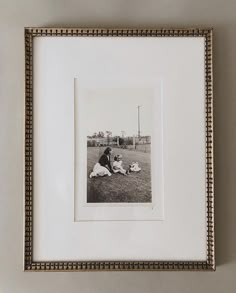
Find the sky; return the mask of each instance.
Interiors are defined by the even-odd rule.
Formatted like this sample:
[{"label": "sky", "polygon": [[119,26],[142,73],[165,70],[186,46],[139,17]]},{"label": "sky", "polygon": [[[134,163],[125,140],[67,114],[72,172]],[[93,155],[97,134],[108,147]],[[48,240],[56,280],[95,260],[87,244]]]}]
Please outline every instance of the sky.
[{"label": "sky", "polygon": [[123,88],[117,89],[105,89],[87,90],[84,96],[84,109],[88,115],[86,121],[87,135],[92,135],[96,132],[103,131],[112,131],[112,136],[121,136],[123,130],[126,137],[129,136],[138,135],[138,106],[140,106],[140,127],[141,135],[151,135],[152,131],[152,124],[154,112],[153,108],[154,90],[150,88],[141,89]]}]

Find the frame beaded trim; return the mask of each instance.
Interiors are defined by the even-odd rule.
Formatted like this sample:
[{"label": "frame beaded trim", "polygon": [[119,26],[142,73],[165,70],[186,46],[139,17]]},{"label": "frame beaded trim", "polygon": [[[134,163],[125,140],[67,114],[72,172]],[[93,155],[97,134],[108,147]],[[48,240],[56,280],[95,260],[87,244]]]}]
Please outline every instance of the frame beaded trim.
[{"label": "frame beaded trim", "polygon": [[[24,175],[24,271],[80,271],[123,270],[127,271],[134,270],[215,270],[215,242],[214,219],[214,179],[213,156],[213,73],[212,50],[212,29],[203,29],[199,28],[187,29],[121,29],[89,28],[25,28],[25,128],[24,151],[24,160],[25,164]],[[59,37],[77,37],[81,36],[88,37],[204,37],[205,43],[205,91],[206,95],[205,100],[206,150],[206,186],[207,252],[207,260],[203,262],[195,261],[119,261],[99,261],[93,262],[89,261],[61,262],[35,262],[33,259],[33,37],[46,37],[48,36]]]}]

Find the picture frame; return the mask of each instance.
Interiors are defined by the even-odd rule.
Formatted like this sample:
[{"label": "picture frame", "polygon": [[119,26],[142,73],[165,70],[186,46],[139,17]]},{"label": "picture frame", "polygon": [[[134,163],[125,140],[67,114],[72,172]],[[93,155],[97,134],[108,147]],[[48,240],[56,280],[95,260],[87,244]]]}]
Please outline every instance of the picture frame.
[{"label": "picture frame", "polygon": [[[145,270],[149,271],[156,270],[202,270],[215,271],[215,240],[214,217],[214,174],[213,151],[213,44],[213,30],[210,28],[164,29],[166,28],[154,29],[135,29],[131,28],[123,29],[112,28],[108,29],[104,28],[25,28],[25,121],[24,144],[24,271],[105,271],[120,270],[129,271],[136,270],[141,271]],[[194,196],[190,196],[192,201],[196,200],[196,208],[190,205],[187,209],[183,204],[179,213],[180,223],[184,223],[189,222],[186,227],[179,227],[180,233],[175,235],[172,230],[172,238],[166,238],[157,250],[161,251],[162,247],[167,247],[167,250],[163,249],[159,256],[153,252],[154,258],[150,255],[144,257],[140,254],[141,249],[137,248],[137,254],[133,255],[129,246],[129,241],[123,240],[122,244],[115,247],[105,249],[101,247],[110,240],[105,238],[109,231],[115,239],[117,234],[122,224],[126,222],[135,241],[140,240],[139,246],[144,245],[147,249],[152,239],[147,239],[147,235],[158,234],[162,228],[155,230],[155,223],[161,220],[165,223],[165,219],[162,213],[150,215],[138,210],[140,207],[133,207],[128,211],[126,216],[119,211],[126,209],[122,207],[114,208],[111,213],[105,212],[111,208],[96,206],[92,213],[87,213],[88,210],[92,211],[92,206],[89,207],[79,206],[78,209],[79,214],[83,215],[82,224],[86,229],[76,234],[79,240],[79,233],[84,243],[77,246],[80,247],[86,247],[86,237],[84,237],[90,226],[97,226],[96,239],[100,236],[105,240],[92,252],[87,251],[96,257],[93,258],[87,257],[79,259],[79,257],[73,259],[71,255],[67,257],[66,252],[73,246],[72,250],[76,251],[72,240],[67,240],[69,239],[66,235],[61,238],[57,238],[59,234],[63,234],[65,228],[63,222],[63,213],[62,204],[67,208],[67,196],[65,190],[69,190],[71,193],[70,197],[74,191],[73,179],[81,176],[68,175],[64,185],[63,171],[60,175],[56,170],[62,167],[55,163],[58,158],[52,158],[49,153],[45,152],[45,148],[50,148],[57,152],[55,147],[58,143],[57,139],[65,133],[69,133],[70,138],[74,137],[76,130],[77,124],[67,128],[70,115],[69,113],[73,113],[76,121],[76,104],[69,103],[68,109],[65,109],[65,117],[68,117],[64,124],[59,123],[57,110],[61,107],[60,113],[64,113],[62,108],[67,104],[66,95],[55,105],[55,97],[51,102],[41,97],[48,97],[48,92],[57,85],[59,92],[64,90],[61,86],[59,80],[51,81],[52,73],[46,70],[55,67],[53,74],[57,71],[72,71],[71,67],[67,64],[74,64],[79,48],[83,47],[83,43],[77,43],[80,45],[74,45],[74,40],[97,40],[100,41],[95,44],[97,49],[101,45],[101,52],[106,48],[115,48],[112,40],[116,40],[118,45],[122,43],[122,40],[134,40],[141,43],[131,44],[131,50],[125,42],[124,46],[124,52],[127,51],[127,55],[123,54],[119,60],[133,60],[129,62],[135,62],[134,60],[139,60],[139,65],[141,64],[146,68],[146,64],[152,64],[152,59],[155,64],[154,49],[164,46],[166,53],[163,55],[166,60],[177,60],[177,57],[173,56],[174,51],[179,52],[184,48],[189,48],[190,55],[188,60],[193,60],[192,73],[195,78],[186,79],[187,73],[182,80],[178,79],[179,88],[174,84],[176,92],[180,93],[184,89],[189,90],[197,88],[196,96],[201,93],[199,100],[195,101],[194,90],[182,94],[185,96],[193,96],[187,103],[186,109],[187,115],[182,121],[180,117],[177,119],[181,120],[181,125],[189,124],[188,128],[185,129],[183,134],[187,137],[184,143],[181,142],[181,135],[174,136],[174,130],[171,130],[171,138],[170,142],[164,135],[163,151],[176,149],[180,150],[185,148],[190,151],[186,160],[186,166],[184,160],[179,170],[179,176],[176,181],[182,178],[183,186],[184,194],[177,190],[175,195],[169,188],[171,184],[176,185],[169,179],[170,175],[164,174],[162,180],[165,184],[165,190],[163,189],[163,202],[165,216],[174,210],[167,211],[169,199],[165,199],[165,193],[169,193],[170,200],[176,197],[181,197],[182,203],[190,204],[187,200],[188,196],[193,192]],[[91,72],[91,77],[88,73],[85,78],[82,77],[82,83],[87,82],[89,86],[98,83],[95,92],[97,96],[98,90],[101,91],[99,84],[103,84],[102,91],[103,96],[107,94],[111,95],[111,89],[116,88],[117,82],[117,75],[114,79],[115,81],[109,80],[109,83],[97,76],[93,77]],[[147,76],[147,82],[143,83],[144,88],[152,88],[154,84],[150,82],[151,78],[145,73],[141,74],[143,69],[139,66],[140,72],[140,80],[136,75],[130,79],[131,86],[127,87],[126,83],[127,77],[121,79],[124,72],[119,75],[119,82],[120,88],[132,88],[144,80],[144,76]],[[67,150],[70,150],[69,159],[65,159],[63,168],[77,172],[76,166],[81,164],[76,164],[77,152],[77,148],[73,149],[72,145],[73,139],[71,139],[71,145]],[[160,67],[160,73],[168,80],[170,72],[174,67],[174,73],[178,72],[182,74],[181,67],[171,61],[171,65],[165,61]],[[88,62],[92,59],[91,63],[95,72],[103,72],[101,64],[94,61],[93,56],[89,50],[86,56],[86,48],[92,48],[93,44],[84,45],[83,58]],[[176,122],[169,114],[174,112],[165,113],[165,109],[171,105],[164,105],[164,108],[159,107],[164,114],[157,115],[163,118],[163,126],[166,130],[171,128],[172,123]],[[54,248],[60,255],[59,239],[64,239],[63,241],[67,241],[65,254],[58,258],[54,255],[50,256],[50,251],[52,252]],[[107,71],[107,79],[109,71],[114,67],[118,68],[118,63],[111,64],[115,60],[114,56],[117,56],[117,52],[112,55],[106,54],[106,58],[111,60],[104,63]],[[184,185],[191,187],[190,183],[194,181],[194,177],[196,180],[196,188],[201,182],[199,200],[196,195],[198,191],[196,190],[185,189]],[[193,134],[194,130],[197,138],[200,138],[201,145],[197,145],[191,152],[188,144],[195,139]],[[64,212],[70,214],[71,222],[76,221],[76,208],[71,206]],[[170,152],[170,159],[160,151],[160,157],[164,156],[164,165],[168,161],[170,165],[166,169],[171,175],[171,163],[172,156]],[[73,100],[72,96],[76,94],[76,77],[73,72],[74,79],[71,83],[72,90],[68,95]],[[189,43],[189,47],[185,43],[177,42],[175,48],[175,43],[167,43],[178,40],[182,41],[194,40],[199,40],[199,45],[193,43]],[[177,111],[186,107],[178,101],[179,94],[174,105]],[[200,249],[196,242],[193,233],[196,229],[200,236]],[[166,40],[165,45],[157,43],[153,48],[153,40]],[[144,55],[135,55],[134,48],[141,48]],[[184,255],[178,259],[178,253],[183,253],[180,251],[189,250],[189,256]],[[143,234],[140,234],[135,230],[138,225],[143,228]],[[105,256],[107,252],[108,257],[104,259],[104,256],[97,254],[96,250],[103,251]],[[175,240],[176,244],[180,252],[175,252],[172,245]],[[45,222],[51,227],[50,221],[54,222],[51,230],[47,230]],[[47,201],[46,196],[53,194],[55,188],[58,191]],[[57,193],[60,197],[61,203],[55,203]],[[139,215],[129,218],[130,213],[135,214],[136,208]],[[162,242],[162,240],[153,240],[153,251],[156,243]],[[106,88],[105,94],[104,93],[104,85],[111,84],[114,86]],[[199,256],[195,259],[193,251],[199,251]],[[195,156],[200,159],[200,165],[192,158]],[[89,239],[93,239],[92,229],[88,234]],[[193,100],[198,106],[195,113],[193,105]],[[135,96],[141,91],[140,88],[132,94]],[[37,179],[43,174],[48,179]],[[144,234],[145,229],[150,229],[150,234]],[[49,40],[51,44],[48,46],[43,40]],[[61,55],[57,57],[59,51],[55,51],[55,48],[59,48]],[[188,235],[181,234],[183,229],[186,229],[186,234],[189,233]],[[50,146],[52,139],[55,140],[55,145]],[[187,173],[191,174],[189,178],[183,178]],[[58,216],[55,208],[49,209],[58,205]],[[100,58],[102,53],[97,53],[95,57]],[[53,127],[47,123],[54,120]],[[61,40],[62,43],[52,43],[56,40]],[[58,142],[67,141],[67,136]],[[191,249],[192,243],[196,243],[196,247]],[[46,183],[51,181],[50,190]],[[74,194],[71,202],[76,203],[76,196],[74,201]],[[118,251],[121,245],[124,245],[123,250]],[[153,56],[148,56],[147,52],[152,52]],[[199,78],[198,83],[194,84],[194,80]],[[62,65],[57,61],[64,59]],[[169,95],[167,86],[167,92],[163,99]],[[135,58],[131,57],[130,52],[133,52]],[[203,60],[200,67],[198,60]],[[65,74],[63,77],[66,83],[67,78]],[[81,79],[81,71],[77,78]],[[174,47],[175,51],[167,50]],[[177,218],[173,218],[172,222],[177,221]],[[135,63],[130,63],[130,65],[135,67]],[[75,195],[76,193],[76,178],[75,180]],[[106,230],[100,227],[106,225]],[[103,40],[107,40],[103,47]],[[56,130],[57,123],[60,130]],[[154,174],[160,175],[157,170]],[[186,219],[182,216],[187,213]],[[147,46],[146,41],[151,42]],[[123,47],[119,47],[122,53]],[[196,62],[192,59],[196,56]],[[180,116],[184,114],[184,112],[180,112]],[[163,129],[159,132],[163,135]],[[43,76],[48,83],[44,82]],[[205,145],[203,150],[200,146]],[[72,43],[66,47],[68,42]],[[184,61],[183,55],[180,59]],[[160,90],[162,96],[164,91]],[[55,242],[51,244],[52,238]],[[154,145],[154,152],[157,145]],[[153,206],[151,210],[156,210]],[[120,259],[115,256],[120,255]],[[44,181],[45,185],[40,184]],[[163,231],[164,235],[168,232]],[[124,233],[126,236],[131,234]],[[203,252],[200,251],[204,246]],[[71,54],[72,58],[67,56]],[[173,119],[171,122],[167,119]],[[49,254],[44,253],[47,250]],[[44,131],[49,128],[48,132]],[[51,208],[45,209],[46,206]],[[74,239],[75,235],[70,238]],[[185,57],[187,61],[188,55]],[[47,139],[43,137],[45,134]],[[193,212],[193,216],[189,215]],[[54,185],[57,181],[57,186]],[[129,258],[129,251],[131,256]],[[51,57],[54,56],[55,60]]]}]

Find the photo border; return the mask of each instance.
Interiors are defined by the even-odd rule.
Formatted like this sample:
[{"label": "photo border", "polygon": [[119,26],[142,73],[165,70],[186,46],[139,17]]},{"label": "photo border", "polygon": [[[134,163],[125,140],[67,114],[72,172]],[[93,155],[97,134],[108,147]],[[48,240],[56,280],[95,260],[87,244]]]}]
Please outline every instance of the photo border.
[{"label": "photo border", "polygon": [[[77,223],[94,221],[92,222],[111,221],[164,221],[164,183],[163,176],[164,178],[163,157],[163,77],[158,76],[158,78],[152,79],[148,78],[148,81],[142,78],[143,88],[150,88],[154,89],[153,102],[154,107],[154,100],[158,100],[158,109],[157,116],[159,121],[155,121],[160,127],[159,131],[155,126],[155,132],[153,128],[151,147],[152,150],[150,154],[151,162],[151,180],[152,202],[109,202],[87,203],[87,192],[79,191],[78,186],[83,184],[84,180],[79,181],[79,183],[74,182],[74,221]],[[161,145],[158,147],[159,151],[159,159],[161,166],[159,169],[158,183],[153,185],[154,175],[153,169],[155,168],[152,163],[154,159],[152,156],[155,143],[154,139],[156,131],[160,132],[161,140]],[[120,210],[120,216],[114,216],[114,210],[111,212],[112,216],[101,210],[107,207],[123,208],[122,213]],[[132,86],[130,87],[130,81],[122,78],[118,82],[122,84],[122,88],[134,88],[133,81],[131,81]],[[74,176],[77,177],[79,162],[76,155],[77,151],[75,151],[74,161],[75,160]],[[94,86],[95,81],[90,76],[89,85],[84,88],[96,90],[98,86]],[[80,132],[79,128],[82,126],[75,120],[74,125],[75,129],[74,133]],[[77,76],[74,79],[74,87],[81,88],[80,82]],[[77,107],[75,105],[74,114],[75,118],[79,115]],[[74,101],[80,98],[77,92],[77,90],[74,89],[75,96]],[[126,208],[133,208],[134,206],[137,211],[135,216],[132,211]],[[74,136],[75,144],[75,150],[77,150],[77,142],[76,135]],[[79,195],[83,193],[82,200],[77,199]],[[99,83],[99,89],[103,82],[108,82],[100,80]],[[92,211],[93,208],[97,208],[101,212]],[[88,216],[87,212],[91,215],[96,213],[96,217],[92,216]],[[142,210],[140,209],[149,209],[149,212]],[[77,101],[74,105],[80,102]],[[86,157],[87,155],[87,148],[86,150]],[[160,186],[158,191],[158,185]],[[124,210],[126,211],[124,216]]]},{"label": "photo border", "polygon": [[[24,135],[24,271],[94,271],[123,270],[128,271],[137,270],[141,271],[148,270],[215,270],[215,239],[214,216],[214,173],[213,150],[213,56],[212,52],[213,29],[209,28],[169,29],[151,29],[145,28],[141,29],[99,28],[25,28],[25,107],[24,120],[25,124]],[[206,132],[205,137],[206,169],[206,210],[207,246],[207,261],[201,261],[110,261],[49,261],[37,262],[33,260],[33,39],[36,37],[47,37],[52,37],[145,37],[204,37],[205,47],[205,128]]]}]

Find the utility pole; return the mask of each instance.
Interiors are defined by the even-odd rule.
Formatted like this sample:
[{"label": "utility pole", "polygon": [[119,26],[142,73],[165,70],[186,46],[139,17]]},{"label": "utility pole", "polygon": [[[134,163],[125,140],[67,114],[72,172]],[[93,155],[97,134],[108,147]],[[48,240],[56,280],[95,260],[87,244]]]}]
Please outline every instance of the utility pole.
[{"label": "utility pole", "polygon": [[140,127],[140,109],[141,105],[138,105],[137,109],[138,107],[138,137],[140,140],[140,132],[141,134]]}]

